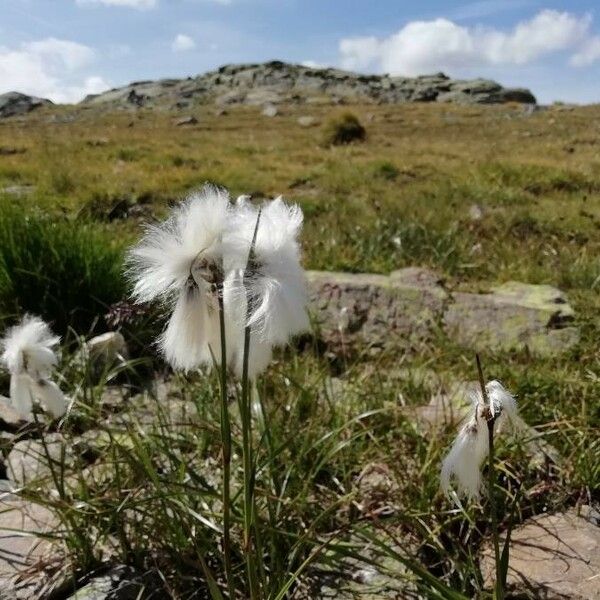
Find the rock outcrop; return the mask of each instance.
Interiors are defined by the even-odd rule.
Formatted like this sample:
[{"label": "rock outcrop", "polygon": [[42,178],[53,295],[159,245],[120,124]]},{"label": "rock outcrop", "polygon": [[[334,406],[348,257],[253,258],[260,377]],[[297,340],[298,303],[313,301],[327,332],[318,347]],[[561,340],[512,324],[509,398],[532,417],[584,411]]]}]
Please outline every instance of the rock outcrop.
[{"label": "rock outcrop", "polygon": [[28,95],[17,92],[7,92],[9,93],[0,94],[0,118],[8,117],[25,114],[39,107],[52,104],[53,103],[49,100]]},{"label": "rock outcrop", "polygon": [[442,73],[411,78],[386,75],[363,75],[332,68],[321,69],[275,61],[258,64],[226,65],[215,71],[185,79],[166,79],[155,81],[139,81],[101,94],[88,96],[83,102],[89,105],[111,103],[119,106],[132,107],[165,105],[170,107],[185,108],[197,102],[215,102],[219,105],[237,104],[258,105],[275,105],[282,102],[311,103],[369,102],[386,103],[423,102],[449,102],[465,104],[495,104],[509,102],[536,104],[536,99],[528,89],[505,88],[496,82],[482,79],[468,80],[454,80]]},{"label": "rock outcrop", "polygon": [[406,268],[387,275],[308,272],[312,306],[320,336],[329,346],[340,348],[354,346],[376,348],[396,345],[400,347],[413,348],[432,341],[441,332],[461,345],[478,350],[506,351],[525,348],[537,355],[557,354],[573,346],[579,340],[579,330],[573,324],[574,312],[561,291],[551,286],[510,282],[484,293],[449,292],[435,273],[419,268]]}]

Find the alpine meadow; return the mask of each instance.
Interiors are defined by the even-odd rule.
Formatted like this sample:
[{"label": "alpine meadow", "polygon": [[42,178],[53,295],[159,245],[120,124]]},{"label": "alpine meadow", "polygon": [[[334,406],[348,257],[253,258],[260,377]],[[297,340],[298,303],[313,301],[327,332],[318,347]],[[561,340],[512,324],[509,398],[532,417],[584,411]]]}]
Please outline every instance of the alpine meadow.
[{"label": "alpine meadow", "polygon": [[240,87],[219,88],[239,73],[230,67],[201,84],[228,97],[219,103],[185,90],[195,79],[136,84],[70,105],[45,103],[0,118],[0,394],[0,598],[283,600],[446,598],[600,598],[600,105],[538,104],[527,90],[501,88],[488,81],[454,82],[441,75],[401,83],[413,96],[398,100],[400,82],[355,77],[351,93],[322,87],[312,101],[294,96],[302,78],[342,79],[340,72],[274,63],[248,69],[271,69],[264,77],[296,77],[293,91],[236,100]]}]

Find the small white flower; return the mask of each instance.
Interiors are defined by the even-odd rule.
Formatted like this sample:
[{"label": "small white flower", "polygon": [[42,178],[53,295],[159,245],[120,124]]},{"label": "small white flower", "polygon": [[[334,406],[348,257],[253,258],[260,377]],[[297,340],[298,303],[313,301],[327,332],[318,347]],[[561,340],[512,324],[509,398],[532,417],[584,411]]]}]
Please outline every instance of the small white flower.
[{"label": "small white flower", "polygon": [[499,428],[507,418],[513,423],[517,423],[517,407],[515,398],[496,380],[486,383],[486,391],[489,401],[489,406],[485,404],[481,390],[477,390],[472,397],[472,411],[455,440],[450,451],[442,463],[441,476],[441,486],[445,493],[452,496],[451,482],[455,480],[458,493],[476,500],[479,496],[481,485],[481,469],[489,450],[488,418],[493,419],[493,426]]},{"label": "small white flower", "polygon": [[[297,239],[302,225],[303,215],[298,205],[287,206],[280,197],[264,205],[261,211],[252,260],[246,272],[246,264],[258,217],[258,210],[243,199],[239,199],[232,221],[231,234],[226,242],[231,252],[230,268],[234,272],[226,288],[232,321],[243,324],[237,329],[243,332],[244,325],[250,326],[252,331],[249,364],[249,376],[253,377],[264,369],[270,360],[272,347],[287,344],[292,336],[308,329],[309,324],[307,310],[308,297],[304,272],[300,263],[300,247]],[[237,373],[241,371],[243,353],[238,351],[233,366]],[[247,298],[251,309],[247,311]]]},{"label": "small white flower", "polygon": [[190,196],[164,223],[148,227],[141,241],[128,253],[129,274],[134,283],[133,296],[137,302],[160,300],[172,309],[172,316],[158,343],[168,362],[176,369],[190,370],[202,365],[212,365],[214,360],[220,364],[221,354],[218,301],[219,288],[224,278],[223,265],[223,239],[228,229],[231,212],[229,195],[223,190],[207,184],[199,193]]},{"label": "small white flower", "polygon": [[3,352],[1,360],[11,374],[10,393],[11,402],[16,411],[26,418],[31,418],[34,401],[38,401],[56,418],[63,416],[68,406],[68,402],[61,390],[50,378],[53,369],[57,363],[57,358],[53,349],[61,339],[54,335],[47,324],[39,318],[27,315],[20,324],[10,328],[0,343]]}]

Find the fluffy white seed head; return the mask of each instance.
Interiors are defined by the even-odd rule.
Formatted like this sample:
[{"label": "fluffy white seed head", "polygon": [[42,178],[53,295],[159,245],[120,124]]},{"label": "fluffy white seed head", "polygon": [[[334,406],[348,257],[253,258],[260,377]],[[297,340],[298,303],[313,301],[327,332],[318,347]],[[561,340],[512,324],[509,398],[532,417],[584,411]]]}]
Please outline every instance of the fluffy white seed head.
[{"label": "fluffy white seed head", "polygon": [[60,341],[59,337],[54,335],[47,324],[38,317],[26,316],[21,323],[10,329],[2,340],[2,361],[11,373],[10,396],[13,407],[25,418],[30,419],[34,402],[38,402],[56,418],[62,416],[66,411],[68,402],[60,388],[50,379],[50,374],[58,359],[53,349]]},{"label": "fluffy white seed head", "polygon": [[224,276],[224,242],[231,224],[232,209],[228,192],[207,184],[200,192],[191,196],[162,224],[149,227],[139,243],[128,254],[129,274],[134,284],[133,297],[140,302],[159,300],[168,305],[172,312],[169,322],[159,341],[159,345],[168,362],[176,369],[190,370],[202,365],[212,365],[215,360],[219,363],[221,350],[219,328],[218,292]]},{"label": "fluffy white seed head", "polygon": [[26,315],[21,323],[10,328],[0,343],[2,351],[1,361],[12,374],[27,372],[33,376],[46,375],[57,364],[57,358],[53,349],[61,339],[53,334],[48,324],[38,317]]},{"label": "fluffy white seed head", "polygon": [[226,230],[230,213],[230,205],[228,193],[217,187],[206,185],[200,192],[192,195],[176,209],[166,221],[158,225],[152,225],[147,228],[140,242],[129,251],[128,258],[128,273],[134,285],[133,296],[138,302],[146,302],[155,300],[172,301],[184,287],[195,263],[206,265],[222,265],[222,239]]},{"label": "fluffy white seed head", "polygon": [[441,486],[446,494],[452,495],[452,482],[454,481],[458,494],[473,499],[478,499],[481,487],[481,468],[489,449],[487,422],[484,416],[483,405],[475,403],[471,414],[467,421],[462,427],[442,465],[441,476]]},{"label": "fluffy white seed head", "polygon": [[489,406],[485,404],[482,392],[479,388],[471,394],[472,409],[468,419],[459,432],[450,451],[442,463],[441,478],[441,487],[447,494],[452,495],[452,482],[454,481],[459,495],[474,499],[478,499],[481,486],[481,469],[489,450],[488,417],[494,418],[494,428],[500,427],[507,418],[513,423],[517,423],[517,407],[515,397],[495,379],[486,384],[486,391],[489,401]]},{"label": "fluffy white seed head", "polygon": [[[244,281],[252,307],[247,324],[251,326],[253,335],[266,344],[273,346],[286,344],[292,335],[305,331],[309,325],[307,310],[308,297],[304,273],[300,263],[300,251],[298,239],[303,220],[299,206],[287,206],[280,197],[262,207],[254,251],[254,263],[250,272],[245,274]],[[226,243],[232,249],[230,267],[244,271],[258,216],[258,210],[242,199],[238,204],[232,220],[232,232]],[[242,295],[242,290],[236,296]]]}]

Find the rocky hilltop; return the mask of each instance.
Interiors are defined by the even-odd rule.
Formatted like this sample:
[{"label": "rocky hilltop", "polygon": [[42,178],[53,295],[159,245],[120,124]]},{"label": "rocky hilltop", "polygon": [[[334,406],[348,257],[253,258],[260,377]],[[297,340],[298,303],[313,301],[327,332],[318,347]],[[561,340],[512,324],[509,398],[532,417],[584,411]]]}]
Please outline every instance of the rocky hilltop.
[{"label": "rocky hilltop", "polygon": [[214,71],[185,79],[166,79],[155,81],[140,81],[96,95],[87,96],[83,102],[88,105],[111,104],[122,106],[162,106],[184,108],[199,103],[263,105],[285,102],[310,103],[374,102],[379,103],[431,102],[447,102],[467,104],[495,104],[509,102],[536,104],[536,99],[528,89],[505,88],[496,82],[484,79],[454,80],[442,73],[411,78],[385,75],[362,75],[332,68],[315,68],[276,61],[258,64],[226,65]]},{"label": "rocky hilltop", "polygon": [[7,92],[9,93],[0,94],[0,118],[25,114],[39,107],[44,106],[51,105],[52,101],[45,99],[31,96],[17,92]]}]

